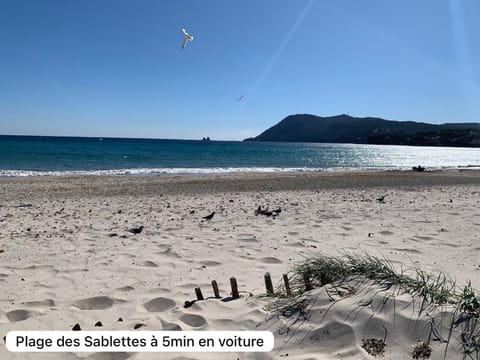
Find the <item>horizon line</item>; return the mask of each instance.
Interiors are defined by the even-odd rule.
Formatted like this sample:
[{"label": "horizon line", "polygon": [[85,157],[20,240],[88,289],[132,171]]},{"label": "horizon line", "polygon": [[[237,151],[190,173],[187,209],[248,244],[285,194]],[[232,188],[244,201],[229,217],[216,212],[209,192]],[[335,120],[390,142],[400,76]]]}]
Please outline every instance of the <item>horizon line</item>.
[{"label": "horizon line", "polygon": [[220,139],[213,139],[209,137],[209,140],[205,140],[204,138],[166,138],[144,137],[136,137],[114,136],[103,136],[81,135],[49,135],[27,134],[6,134],[0,133],[0,137],[39,137],[62,138],[79,138],[102,139],[124,139],[147,140],[156,140],[179,141],[198,141],[202,142],[227,141],[236,141],[241,142],[244,140]]}]

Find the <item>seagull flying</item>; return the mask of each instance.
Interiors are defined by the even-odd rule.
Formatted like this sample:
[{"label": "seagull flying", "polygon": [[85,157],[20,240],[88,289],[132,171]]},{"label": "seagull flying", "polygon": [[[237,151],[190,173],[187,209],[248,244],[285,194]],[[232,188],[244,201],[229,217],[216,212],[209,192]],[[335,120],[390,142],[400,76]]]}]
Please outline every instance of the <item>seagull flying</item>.
[{"label": "seagull flying", "polygon": [[186,45],[188,41],[192,41],[194,37],[189,34],[188,33],[185,29],[182,29],[183,34],[184,32],[184,37],[183,42],[181,47],[182,49],[185,48]]},{"label": "seagull flying", "polygon": [[240,97],[235,100],[238,101],[239,101],[243,99],[245,97],[243,95],[241,96]]}]

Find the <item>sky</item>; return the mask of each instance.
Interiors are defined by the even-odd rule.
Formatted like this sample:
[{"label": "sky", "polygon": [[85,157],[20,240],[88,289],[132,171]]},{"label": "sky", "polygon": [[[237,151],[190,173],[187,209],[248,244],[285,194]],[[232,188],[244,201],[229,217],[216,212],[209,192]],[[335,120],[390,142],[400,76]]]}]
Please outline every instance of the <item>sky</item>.
[{"label": "sky", "polygon": [[[331,116],[344,113],[361,117],[372,116],[395,120],[435,123],[456,122],[480,122],[480,0],[408,0],[396,1],[374,0],[174,0],[0,0],[0,134],[167,138],[197,139],[208,136],[213,139],[238,140],[257,135],[289,115],[308,113],[321,116]],[[195,38],[182,50],[183,27]]]}]

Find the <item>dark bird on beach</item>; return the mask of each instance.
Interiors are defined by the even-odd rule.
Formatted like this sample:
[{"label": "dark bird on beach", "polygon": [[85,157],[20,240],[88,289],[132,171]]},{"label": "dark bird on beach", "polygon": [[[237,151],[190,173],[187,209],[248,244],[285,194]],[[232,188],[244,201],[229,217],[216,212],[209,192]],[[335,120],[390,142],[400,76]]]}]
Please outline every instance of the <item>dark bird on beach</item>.
[{"label": "dark bird on beach", "polygon": [[384,195],[382,196],[378,198],[377,197],[377,201],[381,202],[385,202],[384,201],[386,195]]},{"label": "dark bird on beach", "polygon": [[256,216],[260,214],[260,215],[271,216],[272,216],[273,212],[269,210],[269,207],[267,207],[264,209],[263,210],[262,206],[259,206],[255,212],[255,214]]},{"label": "dark bird on beach", "polygon": [[255,216],[262,215],[264,215],[268,217],[272,216],[275,217],[279,215],[281,211],[282,211],[280,207],[277,209],[273,210],[269,210],[269,206],[264,209],[263,210],[262,206],[258,206],[258,207],[255,212]]},{"label": "dark bird on beach", "polygon": [[203,217],[203,219],[207,220],[211,220],[214,216],[215,215],[215,211],[213,212],[212,213],[208,215]]},{"label": "dark bird on beach", "polygon": [[414,171],[421,172],[425,172],[426,170],[426,168],[420,165],[412,167],[413,172]]},{"label": "dark bird on beach", "polygon": [[[258,212],[258,214],[267,216],[271,216],[274,215],[273,211],[268,210],[268,206],[266,209],[263,209]],[[256,213],[255,215],[257,215]]]},{"label": "dark bird on beach", "polygon": [[135,227],[125,230],[136,235],[137,234],[141,233],[144,227],[143,224],[142,226],[136,227]]}]

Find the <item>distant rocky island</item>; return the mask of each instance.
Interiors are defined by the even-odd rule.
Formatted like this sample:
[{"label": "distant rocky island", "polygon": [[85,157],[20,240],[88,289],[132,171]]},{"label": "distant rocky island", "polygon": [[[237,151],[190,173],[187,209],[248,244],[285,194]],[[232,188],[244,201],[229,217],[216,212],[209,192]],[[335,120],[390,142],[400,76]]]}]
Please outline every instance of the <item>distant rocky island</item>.
[{"label": "distant rocky island", "polygon": [[359,118],[344,114],[330,117],[323,117],[307,114],[289,115],[277,124],[271,127],[256,137],[245,139],[244,141],[302,142],[343,143],[431,146],[480,147],[480,123],[448,123],[439,125],[409,121],[395,121],[372,117]]}]

